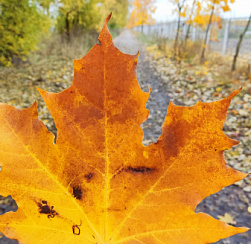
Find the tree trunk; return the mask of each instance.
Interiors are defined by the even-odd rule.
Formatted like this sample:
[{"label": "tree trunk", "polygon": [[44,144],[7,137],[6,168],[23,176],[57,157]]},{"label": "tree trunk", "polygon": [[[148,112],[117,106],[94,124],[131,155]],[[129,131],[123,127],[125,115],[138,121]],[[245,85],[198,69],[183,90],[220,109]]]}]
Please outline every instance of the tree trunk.
[{"label": "tree trunk", "polygon": [[178,41],[179,37],[180,27],[180,13],[182,6],[181,7],[178,3],[178,12],[179,10],[178,14],[179,12],[178,23],[177,29],[174,45],[174,54],[176,57],[177,49]]},{"label": "tree trunk", "polygon": [[209,22],[207,28],[205,37],[203,45],[203,47],[200,59],[201,63],[204,61],[205,57],[205,52],[206,48],[207,40],[209,33],[209,32],[211,25],[214,12],[216,0],[215,2],[214,0],[210,16]]},{"label": "tree trunk", "polygon": [[70,12],[67,12],[65,20],[66,35],[67,40],[68,44],[70,41],[70,29],[69,16]]},{"label": "tree trunk", "polygon": [[237,45],[235,54],[233,60],[232,67],[232,71],[234,71],[236,67],[236,64],[239,52],[242,42],[243,38],[245,34],[248,29],[251,19],[251,15],[250,14],[249,20],[248,20],[244,30],[241,34],[239,38],[239,41]]},{"label": "tree trunk", "polygon": [[191,22],[194,9],[196,1],[197,0],[194,0],[193,3],[191,13],[189,18],[190,22],[189,22],[185,38],[185,42],[184,47],[186,48],[187,41],[189,37],[190,30],[191,26]]}]

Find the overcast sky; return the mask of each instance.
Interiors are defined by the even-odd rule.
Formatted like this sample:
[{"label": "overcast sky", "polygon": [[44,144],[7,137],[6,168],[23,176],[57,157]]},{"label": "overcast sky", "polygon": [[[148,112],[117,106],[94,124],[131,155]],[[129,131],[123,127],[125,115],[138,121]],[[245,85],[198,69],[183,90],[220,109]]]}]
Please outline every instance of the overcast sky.
[{"label": "overcast sky", "polygon": [[[222,17],[225,18],[244,17],[248,17],[251,13],[251,0],[235,0],[236,2],[232,4],[230,4],[231,12],[227,12],[222,14]],[[156,3],[157,9],[154,16],[157,22],[163,22],[168,20],[172,20],[176,18],[174,14],[173,15],[173,10],[174,6],[170,3],[169,4],[169,0],[156,0]],[[192,0],[186,0],[191,3],[192,5]]]}]

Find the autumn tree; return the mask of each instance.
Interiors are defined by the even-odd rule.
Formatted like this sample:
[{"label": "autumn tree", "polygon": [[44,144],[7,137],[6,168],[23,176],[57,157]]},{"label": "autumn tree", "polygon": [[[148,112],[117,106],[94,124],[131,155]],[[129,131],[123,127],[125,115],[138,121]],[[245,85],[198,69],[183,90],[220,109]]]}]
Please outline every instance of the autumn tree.
[{"label": "autumn tree", "polygon": [[191,27],[192,23],[192,19],[194,14],[194,11],[197,4],[197,15],[198,13],[199,12],[201,7],[200,8],[200,4],[197,0],[193,0],[192,6],[191,9],[189,16],[188,22],[187,20],[188,25],[185,38],[185,42],[184,46],[186,47],[187,40],[188,40]]},{"label": "autumn tree", "polygon": [[81,28],[86,28],[93,29],[97,28],[98,24],[101,20],[102,19],[99,15],[98,6],[97,7],[97,2],[96,0],[92,0],[87,2],[83,2],[82,0],[60,0],[59,12],[57,20],[57,25],[56,25],[59,32],[60,33],[65,33],[67,41],[70,42],[71,36],[71,31],[74,27],[76,28],[80,27]]},{"label": "autumn tree", "polygon": [[206,32],[204,42],[202,49],[201,57],[200,58],[201,62],[203,62],[205,58],[205,54],[207,41],[209,34],[213,18],[216,7],[217,6],[225,12],[228,11],[230,11],[229,3],[232,3],[236,0],[207,0],[207,6],[206,11],[210,12],[210,15],[206,30]]},{"label": "autumn tree", "polygon": [[232,66],[232,71],[234,71],[236,67],[236,64],[239,52],[242,42],[243,38],[249,27],[251,19],[251,13],[250,16],[245,27],[243,31],[240,35],[238,43],[236,47],[236,51],[233,59]]},{"label": "autumn tree", "polygon": [[0,64],[7,66],[11,64],[12,57],[16,57],[20,58],[28,55],[30,51],[34,49],[39,40],[41,34],[47,31],[50,25],[49,18],[45,14],[38,6],[37,1],[23,0],[0,0],[0,43],[1,41],[0,50]]},{"label": "autumn tree", "polygon": [[185,17],[186,15],[185,10],[186,12],[185,4],[186,0],[171,0],[171,1],[175,6],[176,4],[176,10],[178,14],[178,19],[177,30],[175,39],[174,44],[174,52],[176,56],[178,43],[179,38],[180,28],[181,17]]},{"label": "autumn tree", "polygon": [[152,15],[155,11],[156,10],[156,6],[154,5],[156,1],[154,0],[134,0],[132,3],[133,8],[129,19],[128,26],[127,24],[128,27],[141,26],[142,29],[141,29],[143,33],[143,25],[148,25],[155,24],[155,20]]},{"label": "autumn tree", "polygon": [[60,0],[59,11],[57,22],[57,28],[60,33],[65,33],[68,41],[69,42],[71,38],[71,31],[74,29],[94,29],[99,30],[103,23],[103,19],[112,11],[115,17],[110,25],[114,28],[125,26],[127,19],[128,4],[128,0],[100,0],[102,1],[96,0],[85,1],[79,0]]}]

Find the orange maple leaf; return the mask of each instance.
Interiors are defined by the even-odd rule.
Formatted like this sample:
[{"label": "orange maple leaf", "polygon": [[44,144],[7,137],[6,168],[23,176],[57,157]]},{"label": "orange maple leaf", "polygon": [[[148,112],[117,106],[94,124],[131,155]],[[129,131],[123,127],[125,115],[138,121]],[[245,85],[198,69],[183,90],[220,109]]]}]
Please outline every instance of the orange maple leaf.
[{"label": "orange maple leaf", "polygon": [[166,243],[171,244],[190,243],[197,244],[214,242],[237,233],[246,232],[248,228],[235,228],[217,220],[206,214],[194,212],[196,205],[206,197],[243,178],[247,175],[227,167],[224,160],[223,151],[239,143],[225,136],[222,130],[230,100],[240,91],[235,91],[228,97],[218,102],[206,103],[199,103],[192,107],[180,107],[170,103],[163,127],[163,133],[157,142],[147,147],[142,145],[143,133],[139,125],[149,116],[145,107],[149,94],[141,90],[136,78],[136,66],[138,55],[133,56],[121,53],[114,45],[107,27],[109,16],[99,38],[100,44],[96,44],[86,56],[74,63],[74,76],[72,85],[61,93],[55,94],[38,89],[54,118],[58,133],[56,144],[53,135],[38,118],[36,102],[29,109],[20,110],[5,104],[0,104],[0,161],[2,166],[0,187],[2,196],[12,195],[18,205],[18,212],[9,212],[0,217],[0,231],[8,237],[16,239],[25,244],[59,244],[63,243],[86,244],[149,244]]}]

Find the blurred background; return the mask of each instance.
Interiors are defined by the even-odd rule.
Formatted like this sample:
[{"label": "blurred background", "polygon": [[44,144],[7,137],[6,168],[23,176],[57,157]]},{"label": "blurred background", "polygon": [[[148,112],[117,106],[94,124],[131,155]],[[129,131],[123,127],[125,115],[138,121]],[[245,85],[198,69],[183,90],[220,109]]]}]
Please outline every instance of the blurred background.
[{"label": "blurred background", "polygon": [[[251,33],[248,29],[251,6],[251,2],[247,0],[102,0],[0,0],[0,38],[1,42],[0,53],[0,66],[18,65],[25,62],[35,63],[42,55],[47,56],[57,55],[64,56],[64,52],[75,58],[84,52],[92,46],[97,37],[97,33],[101,30],[104,20],[111,11],[114,15],[108,25],[114,37],[121,31],[123,27],[131,28],[144,34],[154,36],[158,38],[157,44],[162,39],[175,40],[175,45],[178,49],[178,44],[182,42],[182,48],[187,47],[187,41],[195,42],[201,40],[206,40],[201,44],[206,45],[205,49],[210,48],[221,53],[224,56],[230,52],[234,53],[239,38],[242,33],[244,35],[240,48],[243,54],[251,49],[250,41]],[[70,46],[76,49],[69,52]]]}]

